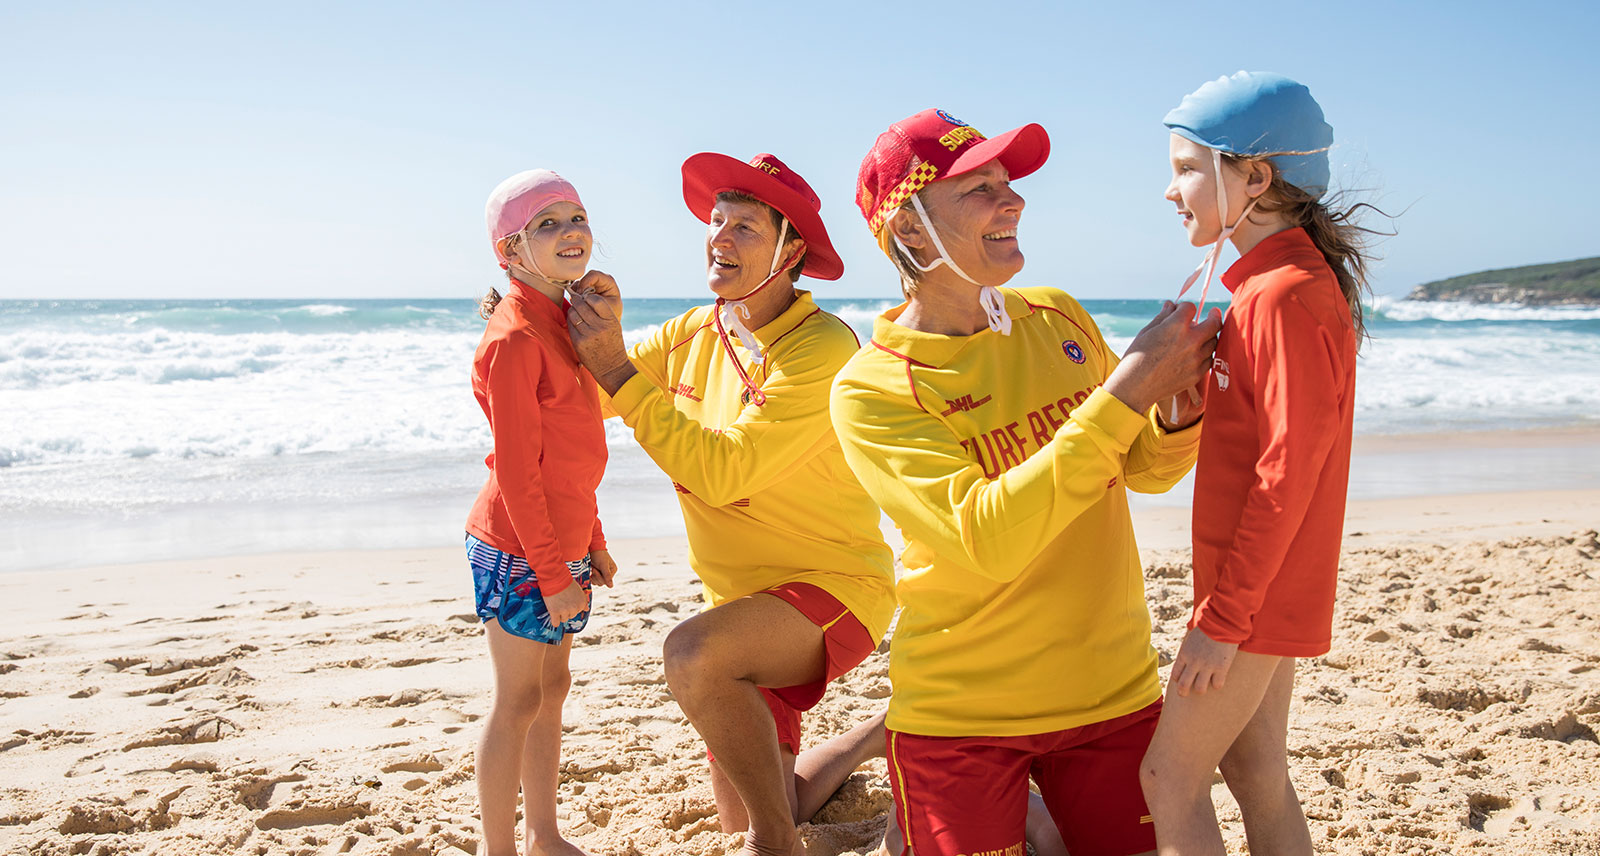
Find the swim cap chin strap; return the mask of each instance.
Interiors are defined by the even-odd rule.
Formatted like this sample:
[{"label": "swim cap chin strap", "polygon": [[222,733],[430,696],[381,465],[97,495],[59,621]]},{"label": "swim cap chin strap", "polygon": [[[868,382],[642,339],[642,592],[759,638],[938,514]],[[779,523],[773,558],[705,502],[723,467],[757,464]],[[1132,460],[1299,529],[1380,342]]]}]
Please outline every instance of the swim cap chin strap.
[{"label": "swim cap chin strap", "polygon": [[788,271],[798,260],[799,255],[784,262],[782,253],[787,237],[789,222],[785,216],[780,223],[780,230],[768,276],[763,282],[740,297],[732,299],[717,298],[714,315],[719,337],[745,388],[744,399],[746,403],[764,404],[766,399],[764,392],[752,382],[729,341],[729,328],[751,355],[755,365],[763,365],[765,357],[759,342],[744,320],[750,318],[750,311],[744,302]]},{"label": "swim cap chin strap", "polygon": [[[1239,225],[1243,223],[1261,198],[1257,197],[1248,204],[1233,225],[1225,225],[1212,247],[1196,268],[1186,279],[1178,295],[1180,299],[1194,284],[1204,268],[1205,278],[1197,304],[1196,317],[1200,316],[1224,244],[1235,232]],[[1227,208],[1227,193],[1223,179],[1221,152],[1212,148],[1212,155],[1216,185],[1218,219],[1225,224]]]},{"label": "swim cap chin strap", "polygon": [[577,280],[559,280],[549,277],[542,271],[533,257],[531,237],[527,232],[527,225],[523,230],[516,233],[521,239],[521,247],[523,251],[518,253],[518,259],[521,264],[541,279],[564,288]]},{"label": "swim cap chin strap", "polygon": [[982,285],[968,275],[949,257],[936,230],[933,226],[918,195],[912,193],[911,200],[919,218],[926,228],[939,256],[925,266],[918,263],[915,257],[891,230],[891,237],[909,263],[920,272],[929,272],[941,265],[945,265],[964,280],[980,287],[979,301],[986,315],[989,329],[1008,336],[1011,332],[1012,322],[1005,310],[1003,297],[996,287]]},{"label": "swim cap chin strap", "polygon": [[[1178,295],[1179,299],[1192,287],[1204,268],[1205,278],[1196,306],[1196,321],[1200,319],[1211,282],[1225,242],[1234,234],[1239,225],[1243,223],[1261,198],[1257,197],[1248,204],[1233,225],[1224,225],[1216,241],[1197,267],[1186,279]],[[1218,220],[1226,224],[1227,194],[1223,178],[1221,152],[1216,149],[1211,149],[1216,186]],[[1175,395],[1169,402],[1169,417],[1173,422],[1177,421],[1177,399]],[[1193,404],[1198,405],[1204,400],[1192,388],[1186,393]]]}]

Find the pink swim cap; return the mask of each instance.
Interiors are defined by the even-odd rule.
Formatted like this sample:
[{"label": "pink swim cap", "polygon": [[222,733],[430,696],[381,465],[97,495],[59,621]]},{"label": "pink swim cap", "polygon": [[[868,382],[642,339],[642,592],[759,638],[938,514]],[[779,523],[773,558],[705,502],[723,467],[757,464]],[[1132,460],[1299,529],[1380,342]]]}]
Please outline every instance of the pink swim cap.
[{"label": "pink swim cap", "polygon": [[523,230],[532,218],[549,205],[558,201],[568,201],[581,207],[582,203],[574,187],[559,175],[547,169],[535,169],[518,173],[503,181],[492,192],[486,205],[486,217],[489,233],[496,257],[503,269],[509,262],[499,250],[499,240]]}]

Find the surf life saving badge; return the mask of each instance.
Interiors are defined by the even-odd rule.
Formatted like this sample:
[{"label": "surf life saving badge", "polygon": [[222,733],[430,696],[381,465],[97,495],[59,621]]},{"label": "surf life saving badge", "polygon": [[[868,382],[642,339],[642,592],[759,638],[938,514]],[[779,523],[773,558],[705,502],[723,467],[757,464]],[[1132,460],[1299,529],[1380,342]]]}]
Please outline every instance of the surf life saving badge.
[{"label": "surf life saving badge", "polygon": [[1214,360],[1212,371],[1213,376],[1216,380],[1217,387],[1219,392],[1223,392],[1227,391],[1230,385],[1230,367],[1226,360],[1219,357]]},{"label": "surf life saving badge", "polygon": [[1064,353],[1071,361],[1077,364],[1081,364],[1085,362],[1085,354],[1079,343],[1074,340],[1065,340],[1061,346]]}]

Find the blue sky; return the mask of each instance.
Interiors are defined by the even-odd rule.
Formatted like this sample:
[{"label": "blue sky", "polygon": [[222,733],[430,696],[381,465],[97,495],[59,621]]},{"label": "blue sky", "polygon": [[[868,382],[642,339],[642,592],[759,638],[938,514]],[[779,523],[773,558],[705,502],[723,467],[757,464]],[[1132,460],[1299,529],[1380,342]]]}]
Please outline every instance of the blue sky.
[{"label": "blue sky", "polygon": [[1084,298],[1167,296],[1199,259],[1161,193],[1167,179],[1164,112],[1203,81],[1243,68],[1281,71],[1311,86],[1336,130],[1335,178],[1402,216],[1375,272],[1380,293],[1402,293],[1419,282],[1474,270],[1600,255],[1584,166],[1600,137],[1594,33],[1600,32],[1600,3],[1273,4],[847,3],[84,3],[35,1],[0,4],[0,298],[468,297],[500,280],[483,231],[482,202],[501,177],[536,165],[559,170],[580,188],[603,249],[597,261],[632,297],[703,295],[702,225],[682,205],[678,166],[692,152],[777,153],[816,187],[847,274],[822,295],[895,296],[897,283],[852,204],[856,166],[876,135],[894,120],[935,105],[992,134],[1034,120],[1051,132],[1054,153],[1045,168],[1016,185],[1029,202],[1020,237],[1029,263],[1015,283],[1056,285]]}]

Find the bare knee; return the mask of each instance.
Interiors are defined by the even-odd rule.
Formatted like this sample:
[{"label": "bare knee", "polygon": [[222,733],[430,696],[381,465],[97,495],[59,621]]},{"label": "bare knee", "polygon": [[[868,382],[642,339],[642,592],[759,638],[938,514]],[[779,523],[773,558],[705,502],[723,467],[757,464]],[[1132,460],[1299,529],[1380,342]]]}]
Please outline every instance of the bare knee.
[{"label": "bare knee", "polygon": [[1160,811],[1161,807],[1183,802],[1208,794],[1213,772],[1193,769],[1181,763],[1179,759],[1170,757],[1152,747],[1146,754],[1140,765],[1139,776],[1142,793],[1152,810]]},{"label": "bare knee", "polygon": [[540,689],[538,703],[541,715],[549,710],[552,705],[557,711],[565,701],[571,688],[572,678],[570,670],[566,663],[546,667]]},{"label": "bare knee", "polygon": [[1282,796],[1288,783],[1287,759],[1282,751],[1275,751],[1271,748],[1241,741],[1230,748],[1219,764],[1219,769],[1230,791],[1240,803],[1245,803],[1265,799],[1276,799]]},{"label": "bare knee", "polygon": [[509,686],[498,686],[494,692],[491,715],[515,728],[527,729],[538,716],[545,697],[544,688],[536,681]]},{"label": "bare knee", "polygon": [[665,675],[670,689],[677,696],[694,692],[704,678],[716,674],[723,664],[710,634],[706,632],[694,618],[677,625],[668,635],[663,645],[663,663]]}]

